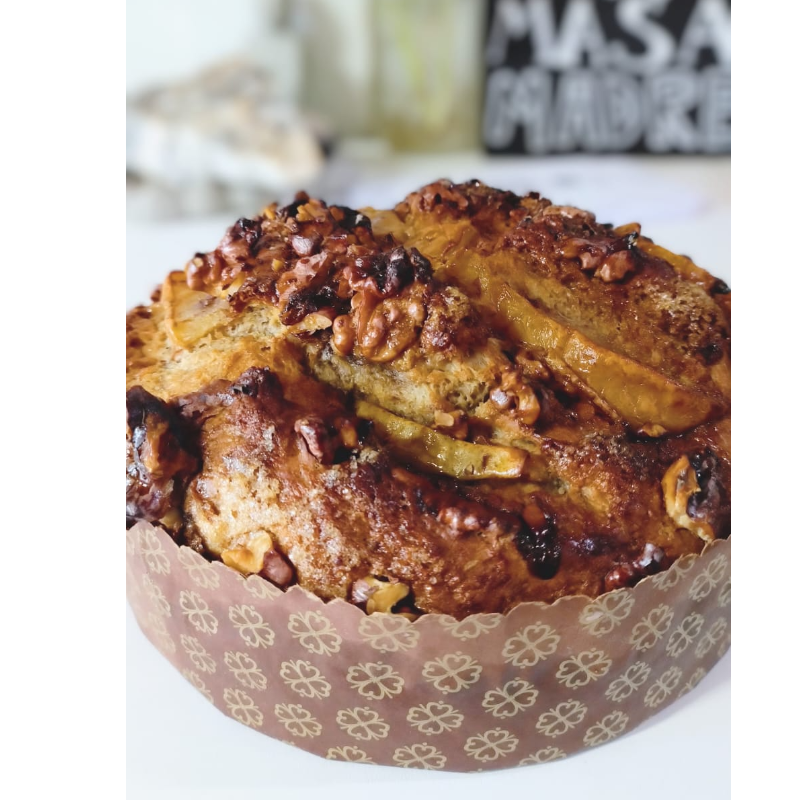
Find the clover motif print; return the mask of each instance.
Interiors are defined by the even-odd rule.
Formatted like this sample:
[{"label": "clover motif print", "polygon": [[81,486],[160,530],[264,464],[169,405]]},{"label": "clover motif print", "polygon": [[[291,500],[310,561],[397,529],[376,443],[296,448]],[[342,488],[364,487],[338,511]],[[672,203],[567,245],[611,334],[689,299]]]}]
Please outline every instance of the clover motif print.
[{"label": "clover motif print", "polygon": [[368,754],[359,748],[352,746],[331,747],[327,752],[325,757],[330,760],[336,760],[355,763],[361,763],[374,764],[373,760],[368,755]]},{"label": "clover motif print", "polygon": [[440,691],[446,694],[459,692],[478,681],[482,672],[482,668],[475,659],[467,655],[458,652],[449,654],[425,663],[422,672],[424,679],[430,682]]},{"label": "clover motif print", "polygon": [[150,601],[156,613],[164,617],[171,617],[171,607],[160,587],[155,583],[149,575],[144,575],[142,582],[142,588],[145,595]]},{"label": "clover motif print", "polygon": [[425,743],[396,748],[394,752],[393,760],[399,767],[428,769],[433,770],[442,769],[446,763],[446,756],[435,747]]},{"label": "clover motif print", "polygon": [[184,590],[180,592],[179,601],[182,612],[187,618],[190,624],[200,633],[215,634],[218,628],[218,621],[204,599],[196,592]]},{"label": "clover motif print", "polygon": [[249,593],[258,598],[265,599],[274,599],[282,594],[280,589],[259,575],[249,575],[245,576],[237,572],[235,574]]},{"label": "clover motif print", "polygon": [[156,638],[162,652],[173,654],[176,650],[176,646],[167,629],[163,617],[151,611],[148,615],[148,627]]},{"label": "clover motif print", "polygon": [[696,687],[699,683],[707,674],[707,670],[703,668],[697,668],[684,686],[680,691],[678,696],[681,697]]},{"label": "clover motif print", "polygon": [[727,629],[727,621],[721,618],[716,620],[705,634],[701,638],[695,651],[698,658],[702,658],[706,656],[716,644],[722,640]]},{"label": "clover motif print", "polygon": [[415,647],[419,639],[419,632],[413,628],[411,621],[403,617],[396,615],[377,613],[363,618],[359,625],[359,633],[366,642],[375,649],[382,653],[407,651]]},{"label": "clover motif print", "polygon": [[154,531],[150,528],[142,527],[139,531],[139,548],[149,570],[153,573],[160,575],[166,575],[170,573],[170,562],[163,548]]},{"label": "clover motif print", "polygon": [[276,717],[291,735],[300,738],[312,738],[320,735],[322,731],[322,726],[307,709],[298,704],[275,704],[274,713]]},{"label": "clover motif print", "polygon": [[508,682],[503,686],[486,692],[482,705],[487,712],[500,719],[510,717],[533,706],[538,695],[538,690],[531,684],[521,679],[515,679]]},{"label": "clover motif print", "polygon": [[562,735],[582,722],[588,710],[584,704],[576,700],[569,700],[561,703],[541,715],[537,721],[536,728],[547,737],[553,738]]},{"label": "clover motif print", "polygon": [[630,666],[622,675],[612,681],[605,693],[606,697],[613,702],[621,702],[627,698],[641,687],[645,683],[651,672],[651,668],[644,662],[639,661]]},{"label": "clover motif print", "polygon": [[135,555],[136,549],[136,545],[135,541],[136,535],[136,531],[132,529],[127,531],[125,539],[126,543],[126,551],[127,555],[131,556]]},{"label": "clover motif print", "polygon": [[561,637],[549,626],[542,623],[537,623],[523,629],[506,641],[502,654],[506,662],[518,667],[531,667],[544,660],[555,652]]},{"label": "clover motif print", "polygon": [[589,727],[584,736],[583,742],[588,746],[597,746],[603,744],[620,735],[625,729],[629,721],[629,717],[621,711],[614,711],[606,716],[597,723]]},{"label": "clover motif print", "polygon": [[702,600],[710,594],[722,581],[725,575],[726,567],[726,558],[721,555],[713,559],[709,564],[694,580],[689,590],[689,594],[692,599],[696,601]]},{"label": "clover motif print", "polygon": [[459,728],[463,722],[464,716],[451,705],[444,703],[432,702],[425,705],[419,705],[411,708],[407,715],[407,721],[423,735],[436,735]]},{"label": "clover motif print", "polygon": [[439,623],[453,636],[461,641],[465,641],[478,638],[479,636],[492,630],[502,621],[503,617],[499,614],[479,614],[461,621],[458,621],[451,617],[443,616]]},{"label": "clover motif print", "polygon": [[262,616],[252,605],[236,605],[229,608],[229,618],[243,640],[249,646],[255,648],[273,646],[275,639],[275,635],[269,624],[265,622]]},{"label": "clover motif print", "polygon": [[591,650],[582,652],[577,655],[563,661],[559,666],[556,676],[557,680],[565,686],[570,689],[584,686],[606,675],[613,664],[603,651],[593,648]]},{"label": "clover motif print", "polygon": [[291,634],[305,649],[314,654],[328,656],[339,652],[342,639],[328,619],[320,614],[312,611],[293,614],[289,617],[288,629]]},{"label": "clover motif print", "polygon": [[632,593],[624,588],[603,595],[587,605],[581,612],[579,620],[581,625],[592,635],[598,637],[606,635],[620,625],[630,614],[633,608],[634,600]]},{"label": "clover motif print", "polygon": [[181,634],[180,639],[183,648],[189,657],[196,669],[208,674],[213,674],[216,670],[216,664],[214,660],[197,638]]},{"label": "clover motif print", "polygon": [[267,679],[256,663],[247,653],[241,652],[226,652],[224,655],[224,663],[231,672],[236,680],[247,688],[259,690],[264,690],[267,686]]},{"label": "clover motif print", "polygon": [[539,750],[537,752],[525,757],[519,762],[519,766],[522,766],[545,763],[561,759],[566,757],[566,753],[559,748],[550,746]]},{"label": "clover motif print", "polygon": [[518,738],[508,731],[498,728],[474,736],[467,739],[464,748],[465,752],[479,762],[490,762],[513,753],[519,744]]},{"label": "clover motif print", "polygon": [[263,715],[261,711],[250,696],[244,690],[229,688],[224,690],[223,699],[233,717],[240,722],[254,728],[260,728],[263,722]]},{"label": "clover motif print", "polygon": [[204,682],[197,673],[191,670],[183,670],[181,674],[209,701],[213,703],[213,698],[210,691],[206,686]]},{"label": "clover motif print", "polygon": [[644,700],[645,705],[651,708],[655,708],[663,703],[675,689],[679,683],[682,675],[682,670],[674,665],[664,672],[648,689],[645,695]]},{"label": "clover motif print", "polygon": [[682,557],[671,565],[666,571],[657,574],[650,579],[653,586],[662,591],[667,591],[675,586],[685,578],[691,567],[696,559],[696,555],[691,554]]},{"label": "clover motif print", "polygon": [[337,724],[349,735],[358,740],[366,741],[383,739],[387,737],[389,732],[389,725],[373,710],[367,707],[357,707],[342,710],[338,712],[336,719]]},{"label": "clover motif print", "polygon": [[363,696],[367,698],[376,700],[395,696],[401,693],[404,685],[403,679],[392,667],[381,662],[375,663],[361,663],[349,668],[346,678],[347,682]]},{"label": "clover motif print", "polygon": [[289,687],[302,697],[319,699],[328,697],[331,692],[331,685],[324,677],[318,668],[307,661],[301,660],[282,662],[279,675]]},{"label": "clover motif print", "polygon": [[674,614],[668,606],[663,604],[651,610],[647,616],[632,629],[631,643],[636,650],[645,651],[651,648],[665,635],[671,624]]},{"label": "clover motif print", "polygon": [[727,607],[731,601],[731,582],[729,578],[723,585],[720,590],[717,601],[719,607]]},{"label": "clover motif print", "polygon": [[668,654],[673,657],[677,657],[687,649],[697,637],[701,631],[704,620],[701,614],[693,613],[685,618],[672,633],[668,641],[666,649]]},{"label": "clover motif print", "polygon": [[212,564],[207,560],[190,548],[183,546],[178,549],[178,560],[186,571],[190,579],[200,588],[215,590],[219,587],[219,577]]}]

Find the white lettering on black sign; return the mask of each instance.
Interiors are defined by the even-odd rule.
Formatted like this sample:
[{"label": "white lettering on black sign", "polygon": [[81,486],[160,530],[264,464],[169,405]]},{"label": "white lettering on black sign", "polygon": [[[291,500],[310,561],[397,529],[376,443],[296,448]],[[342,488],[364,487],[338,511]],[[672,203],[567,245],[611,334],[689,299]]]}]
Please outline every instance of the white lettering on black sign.
[{"label": "white lettering on black sign", "polygon": [[730,152],[730,63],[731,59],[730,0],[490,0],[485,56],[487,68],[483,125],[484,144],[490,152],[557,153],[580,151],[596,152],[721,153]]}]

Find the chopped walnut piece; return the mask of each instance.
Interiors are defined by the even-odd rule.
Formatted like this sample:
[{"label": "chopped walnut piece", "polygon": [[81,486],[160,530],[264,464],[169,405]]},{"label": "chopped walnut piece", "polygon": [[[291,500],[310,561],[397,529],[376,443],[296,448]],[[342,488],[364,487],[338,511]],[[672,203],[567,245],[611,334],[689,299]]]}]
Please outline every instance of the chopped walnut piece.
[{"label": "chopped walnut piece", "polygon": [[408,586],[400,582],[386,581],[374,576],[368,576],[355,582],[352,591],[353,602],[362,603],[366,601],[366,610],[368,614],[379,613],[393,613],[392,608],[402,600],[409,596],[410,590]]},{"label": "chopped walnut piece", "polygon": [[633,270],[635,266],[632,253],[627,250],[623,251],[619,251],[608,256],[596,272],[595,275],[607,283],[623,279],[628,272]]},{"label": "chopped walnut piece", "polygon": [[457,439],[462,440],[466,439],[469,433],[469,424],[466,416],[463,411],[457,410],[453,410],[445,412],[437,409],[434,413],[434,425],[436,429],[443,430],[450,436]]},{"label": "chopped walnut piece", "polygon": [[583,271],[595,270],[594,276],[607,283],[620,280],[635,269],[636,263],[631,249],[638,238],[638,231],[632,226],[627,226],[628,233],[624,236],[614,236],[586,238],[574,237],[567,240],[560,248],[561,255],[566,258],[578,258],[580,267]]},{"label": "chopped walnut piece", "polygon": [[126,513],[129,518],[159,521],[171,531],[177,531],[182,525],[181,506],[184,486],[198,466],[196,459],[187,447],[189,440],[180,420],[171,407],[139,386],[134,386],[127,393],[126,490]]},{"label": "chopped walnut piece", "polygon": [[339,355],[346,356],[352,352],[355,342],[355,332],[352,319],[349,315],[340,315],[333,321],[332,336],[332,346]]},{"label": "chopped walnut piece", "polygon": [[309,415],[298,419],[295,423],[294,429],[301,439],[310,454],[323,463],[332,463],[335,447],[324,421],[318,417]]},{"label": "chopped walnut piece", "polygon": [[273,550],[273,542],[271,536],[263,530],[259,530],[252,533],[247,544],[223,551],[220,555],[223,562],[228,566],[244,574],[256,574],[262,571],[267,553]]},{"label": "chopped walnut piece", "polygon": [[688,530],[705,541],[710,542],[715,539],[713,530],[709,524],[693,518],[688,512],[687,508],[690,498],[701,491],[695,471],[691,464],[687,455],[683,455],[669,467],[662,480],[662,487],[667,513],[677,525]]},{"label": "chopped walnut piece", "polygon": [[490,398],[495,406],[502,411],[511,409],[514,417],[520,422],[526,425],[533,425],[537,420],[540,414],[540,405],[534,390],[524,382],[518,371],[514,370],[505,372],[501,379],[500,388],[492,391]]},{"label": "chopped walnut piece", "polygon": [[272,538],[266,531],[258,530],[251,533],[247,543],[224,551],[220,555],[223,563],[245,575],[259,574],[279,586],[284,587],[291,583],[294,578],[294,570],[286,558],[275,548]]},{"label": "chopped walnut piece", "polygon": [[377,613],[391,613],[394,606],[409,595],[409,587],[402,583],[386,583],[375,592],[367,599],[366,609],[368,614]]}]

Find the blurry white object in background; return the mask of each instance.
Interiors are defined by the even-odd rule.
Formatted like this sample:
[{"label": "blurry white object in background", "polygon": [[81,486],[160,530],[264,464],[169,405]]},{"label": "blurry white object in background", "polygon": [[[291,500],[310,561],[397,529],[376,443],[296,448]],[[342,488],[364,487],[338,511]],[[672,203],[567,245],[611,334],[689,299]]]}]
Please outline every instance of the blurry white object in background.
[{"label": "blurry white object in background", "polygon": [[[228,5],[178,2],[150,9],[149,30],[135,14],[140,36],[152,36],[157,49],[164,35],[162,23],[170,30],[178,56],[187,38],[197,35],[191,46],[201,59],[166,58],[156,85],[141,76],[142,53],[127,62],[135,73],[133,85],[145,86],[129,98],[127,139],[128,203],[131,215],[147,218],[228,211],[251,211],[254,206],[291,194],[316,180],[326,160],[321,142],[329,136],[323,122],[299,108],[303,69],[295,6],[285,0],[249,0],[238,5],[234,15]],[[208,63],[206,43],[213,53],[226,54]],[[236,36],[225,30],[233,16]],[[249,23],[244,29],[240,24],[240,11]],[[186,64],[195,65],[187,75]]]},{"label": "blurry white object in background", "polygon": [[[313,180],[323,167],[324,157],[319,134],[309,119],[287,100],[275,99],[274,78],[258,63],[244,58],[228,60],[183,83],[146,92],[133,99],[129,104],[127,138],[127,169],[138,178],[165,189],[177,198],[187,194],[187,205],[174,211],[193,212],[211,211],[226,204],[233,186],[238,192],[267,198],[283,194]],[[205,196],[210,204],[196,208],[198,201]]]}]

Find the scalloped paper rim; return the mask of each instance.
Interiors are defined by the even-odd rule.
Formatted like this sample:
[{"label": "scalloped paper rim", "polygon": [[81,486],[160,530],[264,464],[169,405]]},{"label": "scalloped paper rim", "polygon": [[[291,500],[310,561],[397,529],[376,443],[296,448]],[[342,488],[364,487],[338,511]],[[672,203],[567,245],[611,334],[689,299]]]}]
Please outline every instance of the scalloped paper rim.
[{"label": "scalloped paper rim", "polygon": [[[628,732],[692,688],[728,649],[730,638],[730,539],[708,543],[700,554],[682,556],[666,571],[646,578],[632,588],[618,589],[595,598],[568,595],[552,603],[525,602],[504,613],[473,614],[460,621],[448,615],[426,614],[413,621],[390,614],[367,615],[362,609],[340,598],[327,602],[298,585],[283,591],[259,576],[244,576],[218,561],[208,561],[189,548],[177,545],[163,529],[139,522],[128,531],[128,597],[140,626],[152,643],[222,712],[268,735],[320,755],[382,764],[460,771],[497,769],[541,761],[545,754],[569,755]],[[411,711],[424,707],[450,707],[461,721],[455,729],[433,733],[435,725],[415,729]],[[309,674],[320,674],[327,696],[302,696],[285,677],[287,665],[302,663]],[[272,637],[268,646],[246,637],[233,612],[245,608]],[[647,678],[618,700],[611,684],[623,685],[634,667]],[[569,719],[553,728],[549,721],[573,706],[580,708],[580,721]],[[539,655],[529,632],[546,630],[553,635]],[[209,571],[199,583],[193,570]],[[384,638],[366,632],[387,630]],[[591,620],[606,614],[598,627]]]}]

